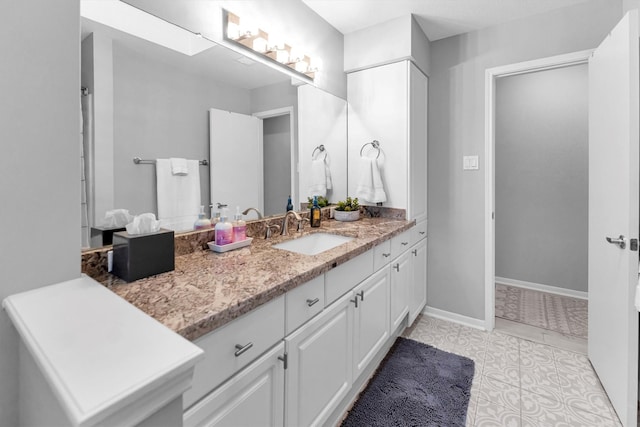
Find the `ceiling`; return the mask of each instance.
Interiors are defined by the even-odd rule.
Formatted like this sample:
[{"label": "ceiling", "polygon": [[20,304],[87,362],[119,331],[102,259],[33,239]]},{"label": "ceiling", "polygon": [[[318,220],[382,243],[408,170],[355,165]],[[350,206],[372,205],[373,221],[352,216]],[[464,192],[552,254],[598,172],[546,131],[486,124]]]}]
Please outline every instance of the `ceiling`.
[{"label": "ceiling", "polygon": [[341,33],[346,34],[408,14],[413,14],[429,40],[433,41],[459,34],[465,33],[502,23],[590,1],[591,0],[301,0]]}]

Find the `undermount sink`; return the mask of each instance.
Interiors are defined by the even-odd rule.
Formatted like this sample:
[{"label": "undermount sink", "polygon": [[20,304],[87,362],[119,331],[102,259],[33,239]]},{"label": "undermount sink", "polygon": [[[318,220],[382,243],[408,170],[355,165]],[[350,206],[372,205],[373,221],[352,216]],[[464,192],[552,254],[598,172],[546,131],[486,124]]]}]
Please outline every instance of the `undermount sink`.
[{"label": "undermount sink", "polygon": [[290,240],[273,245],[273,248],[285,250],[296,253],[307,255],[315,255],[336,247],[352,240],[352,237],[338,235],[326,233],[314,233],[299,238]]}]

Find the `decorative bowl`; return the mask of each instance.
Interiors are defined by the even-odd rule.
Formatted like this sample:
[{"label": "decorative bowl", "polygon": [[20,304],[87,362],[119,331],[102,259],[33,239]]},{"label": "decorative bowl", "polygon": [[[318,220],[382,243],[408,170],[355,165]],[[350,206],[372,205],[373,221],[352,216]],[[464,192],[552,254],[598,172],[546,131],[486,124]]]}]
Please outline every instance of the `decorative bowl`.
[{"label": "decorative bowl", "polygon": [[358,220],[360,216],[360,212],[359,210],[351,211],[342,211],[334,210],[334,217],[336,220],[345,222],[354,221]]}]

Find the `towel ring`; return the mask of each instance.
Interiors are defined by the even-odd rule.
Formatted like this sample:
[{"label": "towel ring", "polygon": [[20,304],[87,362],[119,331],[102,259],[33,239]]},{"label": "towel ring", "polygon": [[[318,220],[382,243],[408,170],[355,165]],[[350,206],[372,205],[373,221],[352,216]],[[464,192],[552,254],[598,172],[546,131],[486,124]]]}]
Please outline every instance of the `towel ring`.
[{"label": "towel ring", "polygon": [[363,152],[364,148],[368,145],[372,145],[373,148],[377,150],[376,160],[377,159],[378,159],[380,155],[380,145],[379,141],[375,140],[371,141],[373,142],[366,143],[362,146],[360,152],[360,156],[362,157]]},{"label": "towel ring", "polygon": [[312,153],[312,159],[316,158],[315,157],[316,151],[319,151],[320,153],[324,152],[325,154],[324,159],[322,160],[326,160],[327,156],[327,153],[323,144],[321,144],[314,149]]}]

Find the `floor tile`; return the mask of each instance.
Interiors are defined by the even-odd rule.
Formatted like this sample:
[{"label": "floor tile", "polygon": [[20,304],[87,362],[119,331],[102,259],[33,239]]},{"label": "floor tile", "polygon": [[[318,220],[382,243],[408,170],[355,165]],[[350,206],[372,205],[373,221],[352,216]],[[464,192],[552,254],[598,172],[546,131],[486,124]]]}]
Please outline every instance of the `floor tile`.
[{"label": "floor tile", "polygon": [[570,346],[558,347],[496,330],[489,333],[422,315],[411,328],[407,330],[405,336],[433,345],[437,348],[471,358],[475,363],[475,370],[466,422],[466,426],[561,427],[621,426],[587,357],[578,351],[573,351]]},{"label": "floor tile", "polygon": [[520,412],[482,399],[478,399],[476,412],[475,415],[475,427],[521,427],[521,421]]}]

